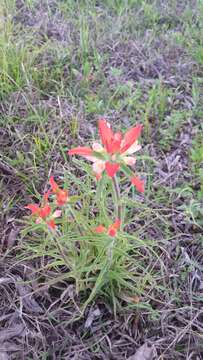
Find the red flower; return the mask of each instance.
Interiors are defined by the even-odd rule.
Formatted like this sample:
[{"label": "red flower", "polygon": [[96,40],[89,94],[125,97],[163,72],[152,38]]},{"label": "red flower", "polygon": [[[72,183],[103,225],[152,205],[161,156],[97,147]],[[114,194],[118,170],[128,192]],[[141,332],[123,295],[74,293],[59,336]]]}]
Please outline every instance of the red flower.
[{"label": "red flower", "polygon": [[60,190],[58,185],[55,181],[53,176],[51,176],[49,180],[51,187],[52,192],[55,193],[59,190]]},{"label": "red flower", "polygon": [[63,206],[68,200],[68,191],[64,190],[60,190],[56,195],[57,203],[59,206]]},{"label": "red flower", "polygon": [[107,233],[109,236],[114,237],[116,236],[118,230],[119,230],[121,223],[120,219],[116,219],[116,220],[113,224],[108,227],[108,229],[107,229],[102,225],[97,226],[94,231],[97,233],[101,234],[102,233]]},{"label": "red flower", "polygon": [[132,178],[131,181],[134,186],[135,184],[135,186],[137,190],[137,191],[142,192],[144,192],[144,180],[142,180],[138,177],[136,176]]},{"label": "red flower", "polygon": [[52,175],[50,178],[50,182],[51,188],[53,193],[56,194],[56,199],[57,205],[61,206],[65,204],[68,200],[68,192],[69,191],[60,189],[58,185],[55,181]]},{"label": "red flower", "polygon": [[48,202],[50,194],[51,194],[51,190],[49,189],[43,196],[44,201],[47,202]]},{"label": "red flower", "polygon": [[24,207],[32,211],[32,215],[37,215],[36,221],[36,224],[38,224],[42,222],[42,220],[45,220],[48,226],[53,229],[55,228],[55,223],[53,219],[51,219],[47,220],[47,219],[51,213],[51,208],[46,202],[44,206],[39,206],[35,204],[29,204],[26,206]]},{"label": "red flower", "polygon": [[[43,199],[43,204],[39,206],[40,205],[34,204],[28,204],[28,205],[24,207],[32,211],[32,215],[36,216],[36,221],[34,221],[38,224],[42,222],[42,220],[45,220],[46,224],[50,227],[48,228],[55,229],[56,227],[55,220],[53,219],[60,217],[61,215],[61,210],[57,209],[51,215],[51,208],[48,202],[49,196],[51,193],[51,189],[50,189],[44,194]],[[52,192],[56,193],[57,200],[57,204],[59,205],[63,205],[67,200],[67,191],[63,190],[60,189],[55,181],[53,177],[51,177],[50,180],[51,188],[52,188]]]},{"label": "red flower", "polygon": [[44,219],[48,216],[50,215],[51,211],[50,205],[46,204],[43,206],[39,207],[38,205],[34,204],[29,204],[24,208],[28,208],[30,211],[31,209],[32,215],[38,215],[39,218]]},{"label": "red flower", "polygon": [[[109,124],[104,119],[100,119],[102,120],[99,120],[99,131],[102,143],[107,152],[107,153],[112,154],[120,153],[121,154],[125,153],[129,150],[132,145],[137,145],[137,141],[139,136],[140,136],[142,128],[142,125],[138,125],[127,131],[122,140],[122,134],[119,132],[114,134],[111,129]],[[137,150],[133,151],[134,152]]]},{"label": "red flower", "polygon": [[116,219],[116,220],[110,227],[109,225],[108,232],[107,231],[108,235],[113,237],[116,236],[117,232],[118,229],[119,231],[121,223],[120,219]]},{"label": "red flower", "polygon": [[69,155],[77,155],[88,156],[92,155],[93,151],[91,148],[85,147],[79,147],[69,150]]},{"label": "red flower", "polygon": [[51,219],[46,222],[49,227],[54,230],[56,227],[56,225],[54,219]]},{"label": "red flower", "polygon": [[102,233],[106,231],[106,228],[102,225],[100,225],[96,227],[95,230],[96,233]]},{"label": "red flower", "polygon": [[99,132],[102,144],[97,143],[93,143],[92,149],[87,147],[79,147],[69,150],[68,155],[80,155],[93,162],[93,170],[96,175],[96,179],[100,179],[104,169],[109,177],[114,177],[120,168],[122,170],[129,176],[129,172],[133,178],[133,173],[126,168],[126,164],[131,166],[135,164],[136,160],[135,156],[129,156],[141,148],[137,141],[142,129],[142,125],[138,125],[134,127],[127,131],[123,138],[121,132],[114,133],[111,129],[110,125],[105,119],[100,119],[98,124]]},{"label": "red flower", "polygon": [[35,204],[28,204],[28,205],[24,207],[27,208],[32,211],[32,215],[37,215],[36,221],[36,224],[38,224],[42,222],[42,220],[45,220],[47,225],[50,227],[48,228],[55,229],[56,227],[55,221],[54,219],[59,217],[61,216],[61,212],[60,210],[56,210],[51,216],[51,207],[46,202],[44,206],[39,206]]},{"label": "red flower", "polygon": [[113,154],[120,151],[120,147],[122,139],[122,137],[121,133],[116,133],[114,134],[111,129],[109,124],[104,119],[100,119],[99,122],[98,127],[99,125],[99,132],[102,143],[105,149],[109,154]]},{"label": "red flower", "polygon": [[113,177],[116,173],[120,167],[120,165],[116,163],[106,162],[105,165],[105,169],[109,177]]},{"label": "red flower", "polygon": [[136,143],[141,133],[142,129],[143,126],[139,124],[135,127],[134,127],[125,133],[124,137],[120,151],[122,152],[120,153],[124,153],[129,150],[132,145]]}]

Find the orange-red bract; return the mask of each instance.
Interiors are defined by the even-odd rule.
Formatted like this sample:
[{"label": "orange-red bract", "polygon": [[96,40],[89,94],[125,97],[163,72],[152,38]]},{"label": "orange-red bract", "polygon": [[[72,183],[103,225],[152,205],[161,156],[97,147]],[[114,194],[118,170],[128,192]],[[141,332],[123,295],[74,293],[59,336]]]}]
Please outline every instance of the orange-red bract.
[{"label": "orange-red bract", "polygon": [[116,163],[106,162],[105,164],[105,168],[106,172],[109,177],[114,177],[114,176],[119,169],[120,167],[120,165]]},{"label": "orange-red bract", "polygon": [[51,219],[46,222],[49,227],[54,230],[56,227],[56,225],[54,219]]},{"label": "orange-red bract", "polygon": [[103,225],[100,225],[96,227],[95,230],[96,233],[103,233],[107,230],[106,229]]},{"label": "orange-red bract", "polygon": [[71,155],[75,155],[88,156],[92,155],[93,151],[91,148],[85,147],[77,147],[75,148],[74,148],[68,151],[68,154]]},{"label": "orange-red bract", "polygon": [[108,231],[108,235],[113,237],[117,234],[117,230],[119,230],[121,223],[120,219],[116,219],[116,220],[113,224],[109,226]]},{"label": "orange-red bract", "polygon": [[58,184],[56,183],[53,176],[51,176],[49,181],[51,186],[52,191],[55,193],[59,190]]},{"label": "orange-red bract", "polygon": [[39,207],[38,205],[34,204],[29,204],[24,208],[29,208],[27,209],[31,210],[31,211],[34,216],[36,213],[39,217],[43,219],[50,215],[51,211],[51,209],[49,205],[47,204],[43,205],[45,206]]},{"label": "orange-red bract", "polygon": [[139,151],[141,147],[137,141],[142,129],[142,125],[139,124],[129,130],[122,136],[121,132],[114,133],[111,128],[110,124],[104,119],[100,119],[98,123],[99,132],[102,144],[102,145],[96,142],[93,143],[93,149],[86,147],[77,147],[69,150],[68,155],[80,155],[93,162],[92,168],[97,180],[101,178],[104,169],[109,177],[114,177],[117,172],[121,168],[123,172],[129,176],[130,169],[128,172],[125,165],[129,166],[133,166],[136,161],[136,157],[132,156],[135,152]]},{"label": "orange-red bract", "polygon": [[32,214],[34,215],[35,214],[39,214],[40,210],[40,207],[38,205],[34,204],[29,204],[26,206],[24,207],[30,210],[31,210]]},{"label": "orange-red bract", "polygon": [[137,191],[142,192],[144,192],[144,180],[142,180],[137,176],[133,177],[131,180],[132,184],[136,187]]},{"label": "orange-red bract", "polygon": [[120,219],[116,219],[116,220],[113,224],[108,227],[108,229],[106,228],[102,225],[97,226],[94,231],[99,234],[102,233],[107,233],[109,236],[114,237],[116,236],[117,232],[120,228],[121,223]]},{"label": "orange-red bract", "polygon": [[47,203],[49,199],[50,193],[51,195],[51,190],[49,189],[43,196],[44,201]]},{"label": "orange-red bract", "polygon": [[120,150],[122,154],[123,153],[126,152],[130,147],[134,143],[136,142],[141,133],[142,128],[143,126],[139,124],[139,125],[136,126],[132,128],[125,133],[122,146]]},{"label": "orange-red bract", "polygon": [[50,181],[51,188],[53,193],[56,194],[56,199],[57,205],[61,206],[65,204],[68,200],[68,192],[69,191],[60,189],[58,185],[55,181],[53,177],[54,176],[51,176],[49,181]]},{"label": "orange-red bract", "polygon": [[110,127],[104,119],[100,119],[98,123],[99,132],[102,143],[107,152],[111,152],[110,146],[113,139],[113,133]]},{"label": "orange-red bract", "polygon": [[68,198],[68,191],[66,190],[62,190],[60,189],[56,195],[56,200],[58,205],[61,206],[65,204],[67,202]]}]

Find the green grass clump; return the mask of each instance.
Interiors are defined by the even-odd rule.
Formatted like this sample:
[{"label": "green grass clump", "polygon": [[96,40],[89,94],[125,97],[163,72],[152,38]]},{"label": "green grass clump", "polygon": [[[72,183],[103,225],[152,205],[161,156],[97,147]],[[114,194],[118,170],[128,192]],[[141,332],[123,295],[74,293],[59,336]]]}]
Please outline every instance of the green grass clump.
[{"label": "green grass clump", "polygon": [[11,39],[9,35],[7,36],[1,35],[0,38],[0,98],[3,99],[7,95],[12,92],[19,89],[26,83],[25,66],[24,64],[27,62],[28,56],[28,52],[23,46],[23,44],[16,44],[14,40]]},{"label": "green grass clump", "polygon": [[[58,227],[56,232],[47,229],[47,224],[35,224],[27,217],[27,225],[22,234],[27,240],[24,244],[23,252],[20,259],[39,258],[45,254],[49,259],[46,269],[64,270],[54,281],[64,280],[75,283],[76,292],[82,296],[81,312],[85,310],[86,306],[96,298],[101,296],[113,305],[116,314],[123,300],[135,305],[135,301],[138,307],[149,307],[147,303],[139,303],[141,298],[145,298],[146,294],[156,288],[160,272],[154,269],[153,262],[157,262],[157,267],[165,272],[163,262],[161,258],[162,244],[151,239],[140,237],[139,231],[127,232],[130,223],[136,221],[135,211],[142,206],[142,210],[139,219],[147,223],[151,216],[149,207],[140,204],[139,200],[135,200],[124,197],[122,205],[125,209],[125,217],[127,222],[122,224],[122,230],[118,232],[117,237],[110,237],[105,234],[98,234],[93,230],[100,224],[104,224],[107,228],[112,222],[114,198],[112,196],[112,188],[107,178],[103,178],[96,192],[95,191],[89,165],[76,161],[85,174],[81,179],[69,173],[65,174],[66,188],[74,188],[77,194],[72,196],[62,211],[62,217],[56,221]],[[163,290],[160,286],[160,297]],[[39,274],[44,269],[38,269]],[[110,214],[106,209],[110,207]],[[163,220],[159,219],[159,225]],[[165,220],[162,227],[165,228]]]}]

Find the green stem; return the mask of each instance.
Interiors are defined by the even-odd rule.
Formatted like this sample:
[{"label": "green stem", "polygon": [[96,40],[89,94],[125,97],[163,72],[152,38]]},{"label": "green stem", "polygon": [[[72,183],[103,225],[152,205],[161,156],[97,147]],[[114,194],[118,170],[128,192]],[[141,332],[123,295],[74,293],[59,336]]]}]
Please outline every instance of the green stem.
[{"label": "green stem", "polygon": [[122,207],[120,203],[120,198],[121,198],[119,185],[118,180],[115,174],[114,177],[112,179],[113,183],[113,187],[116,201],[116,210],[117,218],[121,220],[122,222]]},{"label": "green stem", "polygon": [[83,233],[77,221],[77,219],[74,212],[71,207],[72,206],[69,206],[69,210],[72,217],[76,224],[76,226],[81,236],[83,236]]},{"label": "green stem", "polygon": [[[52,236],[53,235],[52,239],[54,242],[58,250],[66,265],[70,270],[70,265],[65,254],[63,250],[63,248],[60,243],[57,237],[57,234],[56,234],[52,232]],[[50,237],[50,234],[49,235]]]}]

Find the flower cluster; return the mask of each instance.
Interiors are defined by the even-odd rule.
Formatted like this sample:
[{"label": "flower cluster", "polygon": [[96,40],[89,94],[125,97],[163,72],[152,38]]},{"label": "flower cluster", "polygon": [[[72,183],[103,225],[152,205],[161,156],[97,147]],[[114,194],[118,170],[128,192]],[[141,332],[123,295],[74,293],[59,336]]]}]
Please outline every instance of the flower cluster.
[{"label": "flower cluster", "polygon": [[[68,155],[80,155],[92,162],[93,171],[98,181],[105,171],[108,177],[114,180],[115,191],[117,199],[117,220],[107,228],[101,224],[94,229],[93,231],[98,234],[104,233],[111,237],[115,237],[121,225],[122,212],[119,203],[120,192],[115,184],[117,181],[115,176],[119,170],[124,172],[139,192],[144,192],[144,180],[140,179],[139,176],[135,175],[129,166],[135,165],[136,161],[135,153],[140,150],[141,146],[137,143],[142,130],[142,125],[134,126],[123,135],[119,132],[114,133],[111,128],[110,124],[105,119],[100,119],[98,126],[99,128],[100,142],[94,142],[92,147],[77,147],[68,151]],[[49,180],[50,187],[48,191],[44,194],[43,199],[41,204],[29,204],[25,207],[29,209],[34,217],[37,224],[44,222],[52,229],[56,229],[55,219],[61,216],[62,211],[58,208],[66,204],[69,200],[69,195],[67,189],[61,189],[55,181],[52,175]],[[50,203],[50,196],[53,201]]]},{"label": "flower cluster", "polygon": [[41,205],[35,204],[28,204],[25,208],[31,210],[33,216],[37,217],[35,221],[37,225],[43,221],[45,221],[49,228],[54,229],[56,228],[55,219],[61,216],[61,210],[57,209],[54,211],[52,211],[52,207],[50,204],[49,199],[50,195],[55,195],[55,205],[57,206],[61,206],[65,205],[68,201],[69,199],[67,190],[60,189],[58,185],[55,181],[53,177],[51,177],[49,181],[50,183],[51,188],[44,194],[42,203]]},{"label": "flower cluster", "polygon": [[107,175],[112,178],[120,169],[128,176],[130,176],[131,182],[136,188],[140,192],[144,192],[144,181],[139,178],[138,176],[134,175],[131,171],[126,165],[131,166],[135,164],[136,160],[135,156],[131,156],[136,152],[139,151],[141,147],[138,143],[138,139],[141,133],[142,125],[138,125],[128,130],[123,137],[121,132],[112,133],[114,132],[111,129],[110,124],[105,120],[101,119],[99,122],[99,132],[101,140],[101,144],[97,142],[93,143],[92,148],[88,147],[77,147],[69,150],[68,155],[80,155],[89,160],[93,163],[93,170],[98,180],[101,178],[103,172],[106,171]]},{"label": "flower cluster", "polygon": [[68,192],[69,191],[60,189],[58,185],[54,180],[53,175],[50,179],[50,181],[51,189],[52,193],[56,195],[56,202],[58,206],[63,206],[68,200]]},{"label": "flower cluster", "polygon": [[104,233],[108,233],[106,234],[112,237],[115,237],[116,235],[118,230],[120,229],[121,221],[120,219],[116,219],[116,221],[108,227],[108,229],[102,225],[97,226],[94,230],[95,232],[99,234]]},{"label": "flower cluster", "polygon": [[[111,296],[117,294],[112,287],[116,286],[123,300],[138,304],[139,299],[134,293],[125,295],[126,289],[133,290],[132,282],[134,278],[131,270],[135,261],[129,262],[131,256],[135,257],[132,248],[133,244],[128,236],[122,231],[126,231],[125,218],[131,216],[131,207],[126,194],[132,189],[131,183],[139,193],[144,193],[144,181],[135,173],[133,168],[136,163],[135,153],[141,149],[138,140],[142,130],[142,125],[134,126],[124,134],[120,132],[113,132],[109,123],[105,119],[100,119],[98,124],[100,141],[94,142],[91,147],[83,146],[77,147],[68,151],[69,156],[80,155],[92,163],[93,172],[99,182],[97,192],[92,187],[92,183],[88,176],[83,188],[86,192],[69,197],[68,190],[59,186],[52,175],[50,178],[48,191],[43,195],[42,200],[39,204],[28,204],[25,208],[31,210],[31,216],[36,224],[41,224],[33,229],[44,233],[49,256],[55,259],[47,265],[56,267],[58,263],[67,267],[69,277],[74,280],[77,293],[86,286],[92,291],[82,306],[82,312],[94,297],[104,287],[109,288]],[[125,191],[119,186],[123,184],[123,178],[125,183]],[[129,189],[125,181],[127,177]],[[118,176],[120,171],[122,172],[122,176]],[[82,183],[77,180],[76,185]]]}]

